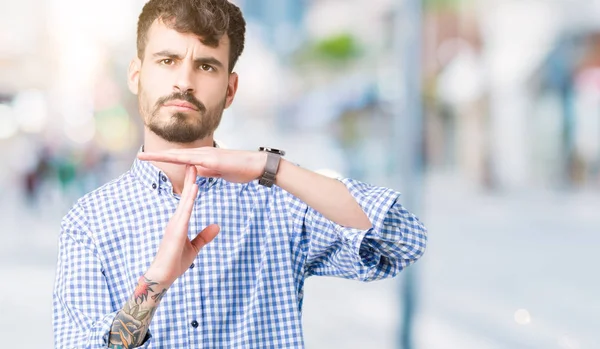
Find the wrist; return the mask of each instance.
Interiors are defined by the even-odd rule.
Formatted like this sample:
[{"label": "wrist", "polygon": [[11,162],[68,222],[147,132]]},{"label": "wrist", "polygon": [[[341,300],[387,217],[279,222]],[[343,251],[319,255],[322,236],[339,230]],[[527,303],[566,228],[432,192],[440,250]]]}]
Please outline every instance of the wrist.
[{"label": "wrist", "polygon": [[294,164],[288,161],[283,158],[281,158],[277,171],[274,184],[280,187],[281,187],[281,184],[285,178],[282,178],[282,176],[285,177],[285,173],[286,173],[290,165],[295,166]]},{"label": "wrist", "polygon": [[258,173],[255,179],[256,180],[260,180],[264,173],[268,157],[267,153],[263,151],[259,151],[258,153],[257,151],[257,157],[256,164],[257,162]]},{"label": "wrist", "polygon": [[145,274],[139,278],[133,294],[131,300],[136,304],[141,304],[143,303],[150,306],[154,306],[158,305],[168,290],[169,286],[149,279]]},{"label": "wrist", "polygon": [[141,278],[144,278],[151,282],[155,283],[161,287],[168,288],[174,283],[175,279],[167,276],[163,273],[156,267],[150,266],[150,268],[145,272]]}]

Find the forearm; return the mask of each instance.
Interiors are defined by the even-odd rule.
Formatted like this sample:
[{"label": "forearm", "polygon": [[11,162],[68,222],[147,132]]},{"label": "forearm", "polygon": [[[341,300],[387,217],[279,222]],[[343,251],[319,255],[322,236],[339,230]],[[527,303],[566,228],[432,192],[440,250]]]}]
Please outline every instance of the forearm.
[{"label": "forearm", "polygon": [[142,344],[146,336],[152,319],[162,298],[170,285],[159,283],[142,276],[138,282],[134,293],[117,314],[113,322],[110,332],[109,348],[117,349],[126,348],[134,348]]},{"label": "forearm", "polygon": [[362,229],[369,229],[372,225],[369,219],[363,210],[352,196],[344,184],[337,180],[319,174],[297,166],[283,159],[282,158],[277,175],[276,185],[280,187],[298,198],[328,219],[342,226],[351,228]]}]

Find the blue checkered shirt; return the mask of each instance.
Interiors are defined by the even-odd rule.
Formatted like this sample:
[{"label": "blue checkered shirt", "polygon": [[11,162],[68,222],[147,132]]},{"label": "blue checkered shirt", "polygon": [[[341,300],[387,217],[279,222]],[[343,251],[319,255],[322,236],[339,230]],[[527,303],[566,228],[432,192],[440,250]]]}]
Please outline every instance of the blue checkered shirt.
[{"label": "blue checkered shirt", "polygon": [[[301,317],[304,280],[311,275],[324,275],[369,281],[393,276],[422,256],[426,243],[426,230],[417,218],[400,205],[398,192],[348,179],[341,179],[371,220],[373,227],[368,230],[345,228],[330,221],[295,197],[278,187],[266,188],[255,181],[244,184],[231,183],[224,180],[198,177],[199,192],[189,225],[190,239],[209,224],[216,223],[222,228],[215,240],[203,248],[190,268],[173,284],[164,297],[150,325],[149,335],[141,348],[303,348]],[[117,179],[80,199],[62,221],[53,304],[55,348],[106,348],[113,319],[132,294],[139,278],[149,267],[157,250],[165,228],[179,201],[168,178],[151,163],[135,160],[130,170]]]}]

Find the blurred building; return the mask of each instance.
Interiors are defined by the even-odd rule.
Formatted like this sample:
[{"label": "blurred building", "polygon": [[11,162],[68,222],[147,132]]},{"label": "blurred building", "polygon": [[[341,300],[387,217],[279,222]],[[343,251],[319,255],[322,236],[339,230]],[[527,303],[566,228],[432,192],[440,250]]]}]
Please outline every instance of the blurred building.
[{"label": "blurred building", "polygon": [[[589,38],[597,30],[598,2],[578,1],[541,2],[537,1],[458,1],[433,3],[425,18],[425,66],[424,70],[427,136],[427,157],[430,167],[459,173],[480,188],[515,190],[531,186],[563,187],[583,180],[581,172],[582,158],[573,152],[577,143],[593,143],[596,116],[587,115],[585,123],[575,123],[576,116],[571,113],[573,100],[566,94],[577,89],[579,79],[573,75],[580,65],[590,65],[590,57],[595,54],[584,46],[593,46],[589,41],[573,44],[573,36]],[[588,146],[585,163],[595,164],[599,155]],[[597,184],[597,175],[591,175],[585,181]],[[591,165],[592,173],[598,165]],[[595,114],[586,106],[587,113]]]},{"label": "blurred building", "polygon": [[286,1],[268,0],[240,0],[235,2],[241,7],[247,22],[251,24],[257,23],[260,27],[260,34],[268,46],[273,48],[280,55],[284,56],[295,50],[300,46],[306,35],[303,24],[304,17],[307,6],[307,0],[290,0]]}]

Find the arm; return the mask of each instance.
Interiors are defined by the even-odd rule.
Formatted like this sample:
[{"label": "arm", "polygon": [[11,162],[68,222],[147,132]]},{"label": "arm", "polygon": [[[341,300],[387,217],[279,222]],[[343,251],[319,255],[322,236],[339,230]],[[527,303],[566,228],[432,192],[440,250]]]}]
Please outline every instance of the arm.
[{"label": "arm", "polygon": [[163,296],[166,292],[169,286],[165,284],[161,284],[153,281],[142,275],[139,280],[133,295],[116,315],[111,326],[110,333],[109,348],[113,349],[130,348],[139,346],[147,340],[146,336],[152,319]]},{"label": "arm", "polygon": [[107,284],[103,272],[101,263],[96,253],[94,245],[85,228],[72,220],[73,215],[68,215],[63,221],[61,234],[59,240],[59,250],[56,277],[53,295],[53,313],[54,347],[58,349],[69,348],[81,348],[88,349],[106,347],[108,342],[108,334],[112,320],[117,312],[113,311]]},{"label": "arm", "polygon": [[190,165],[186,171],[183,189],[178,207],[167,226],[158,251],[148,271],[139,279],[134,293],[117,314],[111,326],[109,348],[134,348],[144,343],[152,319],[162,298],[174,281],[182,275],[197,256],[201,248],[214,239],[219,230],[218,226],[212,225],[205,229],[190,241],[187,235],[188,231],[188,225],[198,191],[198,187],[195,183],[196,175],[196,169]]},{"label": "arm", "polygon": [[[278,170],[276,184],[283,189],[294,195],[337,224],[358,229],[368,229],[371,225],[369,219],[344,185],[338,181],[294,165],[282,158]],[[165,162],[194,165],[198,170],[198,174],[209,177],[220,177],[232,182],[245,183],[259,178],[263,173],[267,157],[267,153],[223,149],[210,147],[189,149],[180,149],[158,152],[140,152],[137,157],[141,160]]]},{"label": "arm", "polygon": [[365,230],[371,228],[372,224],[363,210],[344,184],[338,180],[327,177],[292,164],[282,158],[276,178],[276,184],[283,189],[296,197],[321,214],[326,218],[341,226]]},{"label": "arm", "polygon": [[427,240],[426,229],[420,221],[399,203],[400,194],[390,189],[373,186],[347,179],[341,181],[324,176],[292,164],[282,158],[277,174],[276,184],[306,205],[306,209],[301,205],[303,213],[295,216],[300,218],[300,223],[295,230],[303,231],[308,238],[305,269],[312,275],[339,276],[367,281],[393,276],[420,258],[424,252]]},{"label": "arm", "polygon": [[300,234],[300,252],[304,257],[304,268],[307,275],[333,276],[365,281],[372,281],[394,276],[423,256],[427,240],[426,229],[417,217],[404,208],[399,201],[400,194],[390,189],[371,185],[350,179],[342,179],[338,181],[343,184],[372,223],[370,229],[354,229],[337,224],[298,198],[283,191],[294,230]]}]

